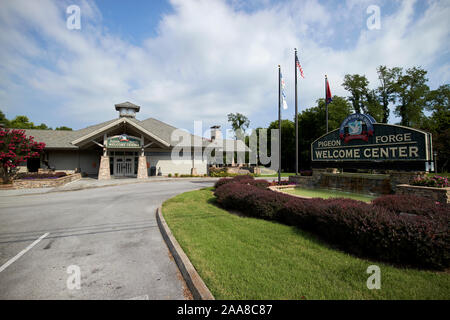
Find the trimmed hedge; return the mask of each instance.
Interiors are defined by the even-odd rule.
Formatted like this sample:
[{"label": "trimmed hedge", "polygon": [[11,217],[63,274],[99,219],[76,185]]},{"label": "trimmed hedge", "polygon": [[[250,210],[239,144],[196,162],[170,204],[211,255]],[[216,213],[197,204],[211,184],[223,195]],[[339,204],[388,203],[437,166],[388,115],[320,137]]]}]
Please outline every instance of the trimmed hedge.
[{"label": "trimmed hedge", "polygon": [[242,210],[246,215],[268,219],[275,219],[285,203],[292,199],[289,195],[262,189],[252,185],[234,182],[223,185],[216,189],[215,194],[217,202],[225,208],[230,209]]},{"label": "trimmed hedge", "polygon": [[225,184],[230,183],[236,183],[251,184],[257,186],[261,188],[266,188],[269,186],[269,182],[268,182],[264,180],[255,180],[253,176],[247,175],[239,175],[232,178],[222,178],[217,181],[214,186],[214,188],[217,188]]},{"label": "trimmed hedge", "polygon": [[372,200],[372,204],[375,206],[383,207],[398,214],[406,213],[431,217],[432,216],[441,215],[449,212],[450,208],[450,205],[446,203],[440,203],[431,201],[427,198],[410,195],[386,195]]},{"label": "trimmed hedge", "polygon": [[[397,264],[424,268],[439,269],[447,268],[450,264],[449,251],[449,233],[448,229],[450,212],[448,205],[441,206],[427,200],[401,196],[388,196],[379,198],[372,204],[350,199],[306,199],[296,198],[285,194],[259,188],[249,184],[232,181],[219,186],[215,191],[216,200],[223,208],[240,211],[250,216],[266,219],[275,220],[315,233],[324,239],[348,252],[359,256],[372,258]],[[423,203],[420,207],[414,204]],[[426,214],[427,209],[432,210]]]}]

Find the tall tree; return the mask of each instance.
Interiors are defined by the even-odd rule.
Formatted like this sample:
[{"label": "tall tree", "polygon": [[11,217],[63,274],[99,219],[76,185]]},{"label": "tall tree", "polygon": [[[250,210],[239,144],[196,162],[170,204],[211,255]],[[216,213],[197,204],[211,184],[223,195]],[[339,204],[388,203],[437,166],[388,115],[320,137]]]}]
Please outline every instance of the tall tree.
[{"label": "tall tree", "polygon": [[438,89],[430,91],[427,97],[426,108],[427,110],[432,112],[431,115],[422,122],[421,129],[425,130],[432,133],[433,148],[437,155],[437,168],[438,172],[446,172],[450,171],[450,109],[449,105],[450,95],[450,84],[440,85]]},{"label": "tall tree", "polygon": [[402,72],[402,68],[397,67],[391,68],[386,67],[381,65],[377,69],[378,77],[380,81],[380,85],[376,90],[379,95],[381,104],[382,104],[383,114],[381,122],[387,123],[389,118],[390,113],[389,104],[391,103],[395,103],[396,97],[395,95],[396,87],[395,85],[398,79]]},{"label": "tall tree", "polygon": [[419,67],[414,67],[406,70],[404,74],[400,75],[395,85],[395,90],[399,104],[395,107],[395,114],[401,118],[400,124],[406,126],[419,126],[423,118],[423,113],[425,105],[429,92],[429,86],[425,83],[429,80],[426,77],[427,71]]},{"label": "tall tree", "polygon": [[59,126],[61,127],[56,127],[55,130],[66,131],[72,131],[73,129],[69,127],[65,126]]},{"label": "tall tree", "polygon": [[248,118],[244,115],[239,113],[230,113],[226,116],[228,116],[228,122],[230,123],[232,127],[235,132],[239,129],[243,131],[244,132],[249,126],[250,122]]},{"label": "tall tree", "polygon": [[52,130],[52,128],[48,127],[46,124],[42,123],[38,126],[34,125],[34,123],[29,121],[28,117],[22,115],[20,115],[9,121],[8,126],[9,128],[22,129],[35,129],[48,130]]},{"label": "tall tree", "polygon": [[383,122],[384,118],[384,110],[379,100],[375,90],[371,90],[366,93],[365,102],[364,100],[365,109],[365,113],[367,113],[373,117],[377,122]]},{"label": "tall tree", "polygon": [[368,87],[369,83],[365,75],[353,74],[354,75],[346,74],[344,77],[344,81],[342,85],[345,89],[351,93],[349,100],[351,101],[353,108],[356,113],[366,112],[365,108],[364,101],[369,91]]},{"label": "tall tree", "polygon": [[[34,123],[29,121],[28,117],[22,115],[16,116],[13,120],[9,120],[6,118],[4,113],[0,110],[0,124],[3,124],[4,127],[18,129],[33,129],[48,130],[52,130],[52,128],[47,126],[46,124],[42,123],[39,125],[34,125]],[[71,128],[64,126],[60,126],[62,127],[58,127],[54,130],[63,130],[72,131],[72,128]]]},{"label": "tall tree", "polygon": [[23,129],[32,129],[35,127],[33,122],[30,122],[28,118],[28,117],[22,115],[18,115],[20,116],[16,116],[13,120],[10,120],[9,125],[10,128]]},{"label": "tall tree", "polygon": [[[310,146],[313,141],[326,133],[325,112],[325,100],[322,98],[317,100],[317,106],[304,110],[298,115],[299,123],[299,151],[300,167],[303,169],[309,169],[311,164]],[[352,106],[344,97],[334,96],[332,102],[328,105],[329,109],[329,129],[332,130],[337,129],[346,117],[351,114]]]},{"label": "tall tree", "polygon": [[[285,119],[281,121],[281,150],[282,148],[281,157],[281,169],[286,172],[292,172],[295,168],[295,124],[292,120]],[[268,128],[269,130],[274,129],[279,129],[278,120],[271,122]],[[268,151],[271,152],[271,145],[269,142],[268,147]]]},{"label": "tall tree", "polygon": [[0,110],[0,124],[5,127],[9,127],[9,121],[6,117],[4,113]]}]

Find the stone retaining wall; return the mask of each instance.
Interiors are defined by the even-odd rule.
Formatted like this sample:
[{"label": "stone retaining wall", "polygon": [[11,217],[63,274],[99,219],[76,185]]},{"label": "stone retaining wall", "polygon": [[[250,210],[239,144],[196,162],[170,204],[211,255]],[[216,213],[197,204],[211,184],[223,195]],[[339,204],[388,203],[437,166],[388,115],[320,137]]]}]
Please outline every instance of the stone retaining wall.
[{"label": "stone retaining wall", "polygon": [[24,179],[14,180],[12,186],[14,189],[37,188],[55,187],[60,186],[73,181],[81,179],[81,173],[77,173],[73,174],[59,178],[53,179]]},{"label": "stone retaining wall", "polygon": [[413,195],[427,198],[437,202],[446,203],[450,203],[450,187],[444,188],[440,188],[421,186],[416,186],[404,184],[400,184],[402,185],[397,185],[396,194],[409,195]]},{"label": "stone retaining wall", "polygon": [[315,169],[312,176],[290,176],[289,181],[296,184],[301,187],[310,188],[319,188],[340,190],[349,192],[375,195],[390,194],[395,193],[398,185],[411,183],[413,179],[424,175],[426,173],[420,172],[390,172],[386,174],[349,173],[337,173],[329,172],[325,169]]}]

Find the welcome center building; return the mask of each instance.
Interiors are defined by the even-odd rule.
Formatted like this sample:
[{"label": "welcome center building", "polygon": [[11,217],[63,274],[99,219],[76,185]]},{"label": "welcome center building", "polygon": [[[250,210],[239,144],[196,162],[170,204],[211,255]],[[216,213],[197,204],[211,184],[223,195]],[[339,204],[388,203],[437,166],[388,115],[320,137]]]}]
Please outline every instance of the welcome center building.
[{"label": "welcome center building", "polygon": [[[220,126],[211,126],[211,139],[193,135],[153,118],[140,121],[135,116],[141,107],[128,102],[114,105],[119,114],[119,118],[111,120],[82,129],[74,131],[44,130],[29,129],[24,133],[28,136],[33,136],[36,141],[46,143],[43,156],[37,159],[29,159],[27,163],[28,171],[36,171],[40,168],[49,168],[58,171],[73,172],[77,171],[91,175],[98,175],[98,179],[108,179],[112,177],[130,177],[145,178],[151,175],[185,174],[200,175],[207,174],[209,166],[217,163],[215,155],[219,152],[227,153],[239,151],[245,152],[249,150],[241,140],[230,140],[222,139]],[[173,141],[173,132],[183,132],[184,139]],[[178,157],[172,157],[172,151],[176,148]]]}]

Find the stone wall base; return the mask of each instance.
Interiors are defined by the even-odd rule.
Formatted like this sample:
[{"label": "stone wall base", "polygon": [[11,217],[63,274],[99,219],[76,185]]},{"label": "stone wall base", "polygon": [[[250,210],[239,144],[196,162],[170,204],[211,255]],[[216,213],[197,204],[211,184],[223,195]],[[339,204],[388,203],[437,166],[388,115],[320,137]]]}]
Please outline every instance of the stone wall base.
[{"label": "stone wall base", "polygon": [[322,169],[313,169],[313,176],[290,176],[289,181],[296,184],[301,187],[310,188],[319,188],[332,189],[365,194],[379,195],[395,193],[398,185],[411,183],[414,178],[422,176],[426,173],[420,172],[391,172],[387,174],[348,173],[333,173],[332,170]]},{"label": "stone wall base", "polygon": [[24,179],[14,180],[12,186],[13,189],[40,188],[53,187],[57,187],[73,181],[81,179],[81,174],[77,173],[73,174],[59,178],[55,179]]},{"label": "stone wall base", "polygon": [[416,186],[404,184],[400,184],[402,185],[397,185],[396,194],[407,195],[413,195],[427,198],[434,201],[442,203],[450,203],[450,187],[444,188],[438,188],[422,186]]},{"label": "stone wall base", "polygon": [[111,179],[110,170],[110,161],[108,156],[101,156],[100,165],[99,167],[98,180],[107,180]]},{"label": "stone wall base", "polygon": [[147,179],[148,177],[147,163],[146,156],[139,156],[138,162],[137,179]]}]

